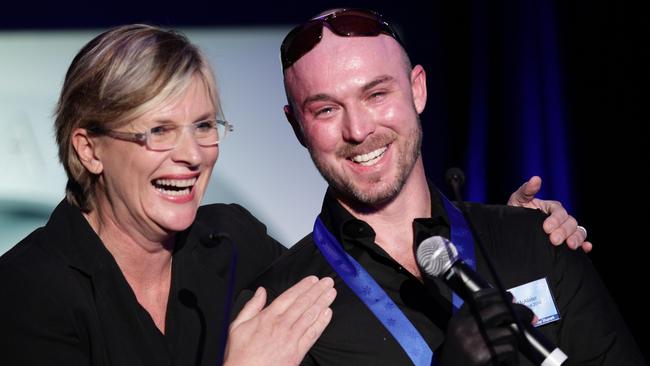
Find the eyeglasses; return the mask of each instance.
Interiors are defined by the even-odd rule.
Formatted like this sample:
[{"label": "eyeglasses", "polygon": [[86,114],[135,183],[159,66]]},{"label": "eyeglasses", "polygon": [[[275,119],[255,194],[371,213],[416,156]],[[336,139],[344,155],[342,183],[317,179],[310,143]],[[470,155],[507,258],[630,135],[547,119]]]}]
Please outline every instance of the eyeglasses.
[{"label": "eyeglasses", "polygon": [[205,120],[185,125],[165,124],[154,127],[142,133],[134,133],[105,129],[101,127],[95,127],[87,129],[91,132],[112,137],[118,139],[136,142],[147,146],[148,149],[156,151],[163,151],[170,150],[176,147],[184,129],[189,128],[197,144],[204,147],[216,145],[222,141],[228,133],[233,131],[234,126],[225,120]]},{"label": "eyeglasses", "polygon": [[383,18],[380,14],[374,11],[361,9],[337,9],[330,13],[315,18],[292,29],[287,35],[283,41],[281,47],[281,59],[283,70],[287,69],[318,44],[322,38],[322,29],[324,25],[334,33],[342,37],[376,36],[383,34],[389,35],[403,45],[397,34]]}]

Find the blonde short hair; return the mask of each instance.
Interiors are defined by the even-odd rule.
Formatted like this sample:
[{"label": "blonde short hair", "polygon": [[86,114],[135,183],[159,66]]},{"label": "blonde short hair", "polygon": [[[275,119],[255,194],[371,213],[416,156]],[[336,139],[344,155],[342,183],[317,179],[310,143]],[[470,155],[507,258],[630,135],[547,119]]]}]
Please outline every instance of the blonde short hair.
[{"label": "blonde short hair", "polygon": [[67,72],[55,114],[55,128],[60,160],[67,174],[66,197],[69,202],[87,212],[94,208],[94,193],[98,177],[85,169],[71,143],[72,132],[78,128],[114,128],[126,124],[165,102],[182,95],[196,74],[203,81],[216,110],[221,110],[213,72],[207,59],[200,50],[178,31],[166,30],[151,25],[135,24],[113,28],[95,37],[81,49],[72,62]]}]

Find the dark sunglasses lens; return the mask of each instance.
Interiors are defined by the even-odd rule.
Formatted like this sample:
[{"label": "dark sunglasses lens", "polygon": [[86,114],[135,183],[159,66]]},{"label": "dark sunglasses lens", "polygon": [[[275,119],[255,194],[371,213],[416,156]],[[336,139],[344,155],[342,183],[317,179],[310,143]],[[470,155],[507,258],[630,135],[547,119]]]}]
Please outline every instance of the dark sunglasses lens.
[{"label": "dark sunglasses lens", "polygon": [[401,42],[397,36],[389,26],[383,22],[378,14],[364,10],[354,9],[345,9],[323,17],[315,19],[291,31],[284,40],[281,47],[281,56],[283,69],[286,69],[312,49],[319,43],[322,35],[322,28],[324,24],[333,32],[340,36],[348,37],[351,36],[377,36],[383,33],[392,37]]},{"label": "dark sunglasses lens", "polygon": [[319,42],[322,34],[322,23],[319,21],[315,21],[307,23],[303,26],[293,30],[285,39],[281,47],[283,68],[286,69],[308,52]]},{"label": "dark sunglasses lens", "polygon": [[382,24],[376,16],[367,13],[347,12],[327,20],[331,30],[341,36],[376,36],[382,33]]}]

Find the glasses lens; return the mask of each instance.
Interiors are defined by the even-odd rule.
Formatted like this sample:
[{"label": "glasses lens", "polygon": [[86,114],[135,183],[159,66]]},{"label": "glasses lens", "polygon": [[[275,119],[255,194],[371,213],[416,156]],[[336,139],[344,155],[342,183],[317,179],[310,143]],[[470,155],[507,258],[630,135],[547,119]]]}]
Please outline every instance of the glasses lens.
[{"label": "glasses lens", "polygon": [[309,22],[302,26],[293,29],[286,37],[282,44],[281,49],[283,69],[285,69],[289,67],[305,54],[311,50],[320,40],[322,33],[322,22],[319,20],[314,20]]},{"label": "glasses lens", "polygon": [[226,121],[218,121],[218,123],[216,123],[214,131],[216,131],[215,135],[217,135],[211,138],[214,140],[216,139],[216,142],[222,142],[225,138],[227,134],[227,129],[228,125]]},{"label": "glasses lens", "polygon": [[153,150],[165,150],[170,149],[174,147],[178,136],[181,130],[175,126],[171,125],[165,125],[163,126],[158,126],[150,129],[148,133],[148,137],[147,142],[148,147]]},{"label": "glasses lens", "polygon": [[195,138],[198,144],[205,146],[213,145],[217,143],[222,140],[225,136],[225,126],[217,121],[209,120],[211,121],[204,121],[200,122],[195,125]]},{"label": "glasses lens", "polygon": [[326,22],[331,30],[335,33],[341,36],[376,36],[383,32],[382,24],[377,15],[362,11],[348,10],[326,20]]},{"label": "glasses lens", "polygon": [[191,128],[187,133],[192,133],[193,137],[197,143],[202,146],[212,146],[223,140],[227,131],[228,123],[224,121],[205,120],[190,125],[182,126],[161,126],[153,128],[148,132],[147,144],[149,149],[157,151],[161,151],[173,149],[177,145],[180,135],[185,128]]},{"label": "glasses lens", "polygon": [[360,9],[343,9],[310,21],[301,26],[294,28],[285,38],[281,47],[281,57],[283,69],[286,69],[315,47],[322,37],[322,27],[324,23],[334,34],[345,37],[354,36],[377,36],[382,33],[391,36],[401,43],[396,33],[382,20],[380,15],[371,11]]}]

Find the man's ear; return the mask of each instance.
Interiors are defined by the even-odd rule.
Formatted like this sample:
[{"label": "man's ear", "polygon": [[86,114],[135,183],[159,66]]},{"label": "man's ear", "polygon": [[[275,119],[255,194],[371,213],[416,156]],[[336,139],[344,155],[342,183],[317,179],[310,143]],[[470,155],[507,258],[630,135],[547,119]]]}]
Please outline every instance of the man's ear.
[{"label": "man's ear", "polygon": [[91,138],[87,130],[82,128],[78,128],[73,131],[71,139],[72,144],[81,162],[88,171],[94,174],[100,174],[103,170],[103,165],[97,154],[97,146],[96,141]]},{"label": "man's ear", "polygon": [[426,75],[425,71],[421,65],[416,65],[411,72],[411,85],[414,105],[418,114],[422,113],[425,107],[427,99]]},{"label": "man's ear", "polygon": [[307,147],[304,140],[304,136],[300,124],[296,118],[293,110],[290,105],[285,105],[284,110],[285,116],[292,127],[293,130],[296,137],[302,146]]}]

